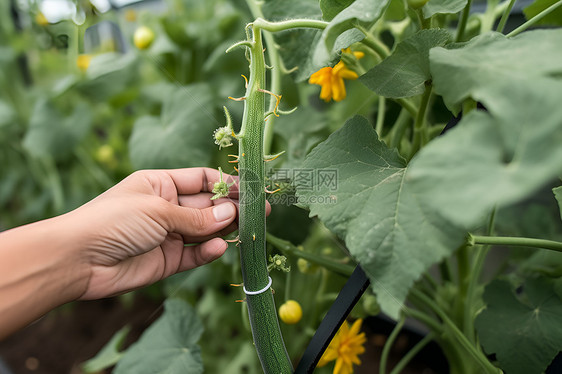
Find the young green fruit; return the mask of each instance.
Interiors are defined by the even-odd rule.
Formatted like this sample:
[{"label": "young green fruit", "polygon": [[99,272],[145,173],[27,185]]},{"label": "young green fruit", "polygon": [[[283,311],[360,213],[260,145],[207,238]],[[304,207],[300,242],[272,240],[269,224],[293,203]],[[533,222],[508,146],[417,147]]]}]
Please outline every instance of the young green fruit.
[{"label": "young green fruit", "polygon": [[303,314],[302,309],[300,305],[297,301],[293,300],[288,300],[280,306],[279,311],[279,316],[282,321],[287,324],[294,324],[298,323],[301,319]]},{"label": "young green fruit", "polygon": [[135,31],[133,39],[135,46],[139,49],[143,50],[149,48],[152,43],[155,37],[154,32],[149,28],[145,26],[141,26]]}]

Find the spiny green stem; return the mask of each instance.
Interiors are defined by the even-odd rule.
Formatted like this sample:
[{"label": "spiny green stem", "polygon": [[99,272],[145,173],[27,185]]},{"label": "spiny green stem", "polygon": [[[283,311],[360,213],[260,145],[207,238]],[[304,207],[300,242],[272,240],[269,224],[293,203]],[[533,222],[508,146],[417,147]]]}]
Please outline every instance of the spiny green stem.
[{"label": "spiny green stem", "polygon": [[493,245],[516,246],[521,246],[539,248],[547,249],[555,251],[562,252],[562,242],[558,242],[549,240],[531,238],[517,237],[485,236],[469,235],[468,242],[469,245],[486,244]]},{"label": "spiny green stem", "polygon": [[502,33],[511,11],[516,0],[510,0],[508,6],[505,10],[503,14],[497,27],[496,31]]},{"label": "spiny green stem", "polygon": [[328,257],[312,254],[312,253],[300,250],[290,242],[279,238],[267,232],[266,237],[268,242],[287,255],[305,259],[310,262],[321,266],[333,272],[348,278],[353,273],[354,267],[352,266],[336,262]]},{"label": "spiny green stem", "polygon": [[403,313],[400,319],[392,331],[384,346],[381,356],[379,370],[379,374],[386,374],[386,367],[390,350],[395,341],[399,334],[405,322],[405,316]]},{"label": "spiny green stem", "polygon": [[457,30],[457,35],[455,41],[458,42],[462,41],[463,39],[469,15],[472,2],[472,0],[468,0],[467,4],[463,10],[461,16]]},{"label": "spiny green stem", "polygon": [[429,343],[434,339],[435,335],[433,332],[431,332],[428,334],[413,347],[409,351],[406,355],[405,354],[392,370],[389,374],[399,374],[414,357]]},{"label": "spiny green stem", "polygon": [[517,28],[506,35],[507,37],[511,37],[516,35],[524,31],[536,23],[547,15],[552,12],[559,7],[562,6],[562,0],[561,0],[547,8]]},{"label": "spiny green stem", "polygon": [[[270,33],[265,33],[264,37],[266,44],[266,52],[268,53],[269,63],[273,68],[271,71],[271,82],[270,91],[276,94],[280,94],[281,88],[281,62],[278,50],[275,45],[275,41]],[[270,154],[273,140],[274,130],[275,116],[269,116],[265,123],[264,136],[264,154]],[[264,16],[260,6],[253,0],[247,0],[246,3],[247,3],[254,18],[263,20]],[[268,112],[273,112],[275,109],[277,104],[277,100],[273,95],[270,98]]]},{"label": "spiny green stem", "polygon": [[[265,64],[261,31],[259,27],[254,26],[251,30],[250,65],[250,75],[246,91],[242,124],[239,136],[239,153],[238,158],[240,174],[239,243],[242,275],[245,289],[249,291],[262,290],[268,283],[268,275],[266,258],[265,221],[265,192],[264,183],[265,177],[263,143],[264,115],[265,111]],[[254,344],[265,374],[289,374],[293,372],[292,365],[284,344],[277,317],[277,313],[272,293],[268,290],[255,294],[247,294],[246,298]]]}]

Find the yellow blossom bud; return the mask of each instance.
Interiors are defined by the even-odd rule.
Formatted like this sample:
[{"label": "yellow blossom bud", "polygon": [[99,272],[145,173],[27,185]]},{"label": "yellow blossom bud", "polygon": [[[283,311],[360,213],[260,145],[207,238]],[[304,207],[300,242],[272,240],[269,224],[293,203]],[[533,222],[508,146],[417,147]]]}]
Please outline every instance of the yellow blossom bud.
[{"label": "yellow blossom bud", "polygon": [[80,71],[85,72],[88,68],[89,67],[92,56],[87,54],[82,54],[77,57],[77,65]]},{"label": "yellow blossom bud", "polygon": [[131,22],[135,22],[137,18],[137,14],[135,10],[131,9],[127,9],[125,12],[124,17],[126,21]]},{"label": "yellow blossom bud", "polygon": [[297,301],[293,300],[288,300],[280,306],[279,311],[279,316],[282,321],[287,324],[294,324],[298,323],[301,319],[303,314],[302,309],[300,305]]},{"label": "yellow blossom bud", "polygon": [[42,12],[40,12],[36,14],[35,19],[36,23],[41,26],[45,26],[49,25],[49,22],[45,16]]},{"label": "yellow blossom bud", "polygon": [[104,164],[109,165],[110,165],[116,162],[114,151],[114,150],[110,145],[106,144],[99,147],[96,152],[95,155],[96,160]]},{"label": "yellow blossom bud", "polygon": [[135,31],[134,36],[134,45],[139,49],[143,50],[149,48],[153,41],[155,37],[154,32],[149,28],[145,26],[141,26]]}]

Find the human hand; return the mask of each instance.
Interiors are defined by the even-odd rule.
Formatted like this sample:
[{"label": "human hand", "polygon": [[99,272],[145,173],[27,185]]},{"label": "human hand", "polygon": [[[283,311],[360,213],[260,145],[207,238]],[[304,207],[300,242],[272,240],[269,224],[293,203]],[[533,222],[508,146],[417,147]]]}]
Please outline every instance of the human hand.
[{"label": "human hand", "polygon": [[[86,288],[80,299],[95,299],[114,295],[151,284],[170,275],[208,263],[220,257],[226,250],[227,244],[221,237],[236,229],[236,219],[237,185],[233,186],[229,198],[210,200],[213,183],[219,181],[219,171],[207,168],[141,171],[131,175],[100,196],[69,214],[84,239],[82,247],[90,273]],[[190,247],[183,244],[195,244]]]}]

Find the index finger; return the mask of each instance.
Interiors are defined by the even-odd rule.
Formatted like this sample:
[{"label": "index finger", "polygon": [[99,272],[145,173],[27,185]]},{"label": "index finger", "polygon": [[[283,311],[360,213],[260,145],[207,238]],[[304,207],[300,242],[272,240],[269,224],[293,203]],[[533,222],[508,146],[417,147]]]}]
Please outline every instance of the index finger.
[{"label": "index finger", "polygon": [[[178,195],[190,195],[202,192],[212,192],[215,183],[220,181],[220,174],[218,170],[204,167],[198,168],[170,169],[165,171],[175,184]],[[230,175],[223,172],[223,180],[228,183],[237,182],[230,189],[232,197],[237,197],[238,193],[238,178]]]}]

